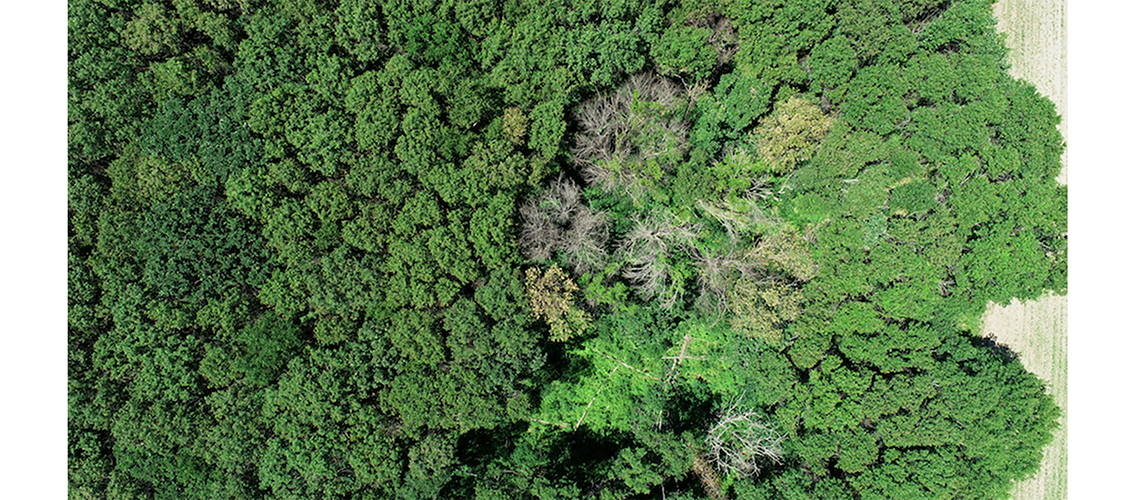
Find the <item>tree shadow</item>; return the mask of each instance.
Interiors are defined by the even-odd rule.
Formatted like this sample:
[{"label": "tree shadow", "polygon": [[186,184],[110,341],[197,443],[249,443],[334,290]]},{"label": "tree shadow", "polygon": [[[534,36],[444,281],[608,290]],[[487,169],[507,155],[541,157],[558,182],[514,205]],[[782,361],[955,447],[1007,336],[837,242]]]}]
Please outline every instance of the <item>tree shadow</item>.
[{"label": "tree shadow", "polygon": [[995,333],[985,337],[975,337],[975,345],[980,347],[989,349],[994,352],[1001,361],[1006,363],[1018,360],[1018,354],[1014,351],[1006,344],[998,342]]}]

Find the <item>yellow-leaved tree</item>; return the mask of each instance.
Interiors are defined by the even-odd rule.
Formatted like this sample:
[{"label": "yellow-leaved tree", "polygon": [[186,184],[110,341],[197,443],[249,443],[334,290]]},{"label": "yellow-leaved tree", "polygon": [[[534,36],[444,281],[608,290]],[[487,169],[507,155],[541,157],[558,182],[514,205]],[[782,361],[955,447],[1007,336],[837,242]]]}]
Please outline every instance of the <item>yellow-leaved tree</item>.
[{"label": "yellow-leaved tree", "polygon": [[751,139],[757,143],[759,156],[773,173],[787,173],[812,157],[828,131],[832,123],[832,118],[824,114],[819,106],[802,97],[795,96],[776,104],[774,111],[760,121],[756,129],[751,132]]},{"label": "yellow-leaved tree", "polygon": [[527,269],[525,284],[531,310],[534,316],[547,322],[551,331],[550,339],[559,342],[565,341],[587,329],[590,325],[592,319],[589,314],[574,305],[574,294],[578,291],[578,287],[563,270],[555,265],[553,265],[542,273],[535,267]]}]

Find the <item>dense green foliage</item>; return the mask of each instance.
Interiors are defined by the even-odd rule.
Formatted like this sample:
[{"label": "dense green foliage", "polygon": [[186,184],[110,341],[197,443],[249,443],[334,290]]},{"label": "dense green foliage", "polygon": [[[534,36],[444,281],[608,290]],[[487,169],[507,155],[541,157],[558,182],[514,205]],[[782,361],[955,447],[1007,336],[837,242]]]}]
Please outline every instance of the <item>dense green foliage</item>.
[{"label": "dense green foliage", "polygon": [[69,484],[72,498],[814,498],[837,499],[1006,498],[1011,483],[1035,471],[1059,412],[1040,381],[1003,349],[974,335],[985,304],[1066,291],[1067,190],[1055,182],[1063,146],[1053,105],[1007,73],[987,0],[636,1],[72,0],[69,4]]}]

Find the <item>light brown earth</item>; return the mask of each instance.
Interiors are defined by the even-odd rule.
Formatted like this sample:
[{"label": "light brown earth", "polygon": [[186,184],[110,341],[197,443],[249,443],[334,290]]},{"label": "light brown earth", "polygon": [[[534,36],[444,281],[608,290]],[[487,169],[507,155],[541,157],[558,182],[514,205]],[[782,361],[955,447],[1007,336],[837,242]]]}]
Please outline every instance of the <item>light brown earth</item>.
[{"label": "light brown earth", "polygon": [[[1067,59],[1066,0],[999,0],[993,7],[998,31],[1006,34],[1006,44],[1009,48],[1010,75],[1033,83],[1040,93],[1052,99],[1063,119],[1059,129],[1067,139]],[[990,303],[983,319],[983,334],[993,337],[1016,352],[1024,367],[1043,380],[1059,406],[1067,412],[1067,297],[1049,294],[1039,300],[1022,302],[1015,300],[1006,308]],[[1012,495],[1013,500],[1066,500],[1068,496],[1067,473],[1067,420],[1063,416],[1053,441],[1045,450],[1041,468],[1036,475],[1015,485]],[[1057,181],[1067,185],[1067,151],[1062,158],[1064,167]]]}]

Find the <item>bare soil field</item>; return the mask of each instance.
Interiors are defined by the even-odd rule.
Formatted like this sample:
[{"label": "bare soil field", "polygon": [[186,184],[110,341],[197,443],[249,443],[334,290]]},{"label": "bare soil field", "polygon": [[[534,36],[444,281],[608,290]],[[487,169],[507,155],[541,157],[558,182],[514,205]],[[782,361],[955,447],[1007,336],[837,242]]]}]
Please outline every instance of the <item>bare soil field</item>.
[{"label": "bare soil field", "polygon": [[[1005,34],[1011,76],[1024,79],[1036,86],[1039,92],[1053,100],[1062,118],[1059,131],[1067,138],[1067,57],[1066,0],[998,0],[993,7],[998,32]],[[983,319],[983,334],[1012,349],[1018,356],[1024,367],[1046,382],[1058,405],[1067,413],[1067,297],[1049,294],[1039,300],[1022,303],[1015,299],[1007,308],[990,303]],[[1063,416],[1053,441],[1045,450],[1041,468],[1035,476],[1017,484],[1012,493],[1013,500],[1066,500],[1068,496],[1067,471],[1067,419]],[[1067,185],[1067,151],[1062,158],[1064,167],[1057,181]]]}]

